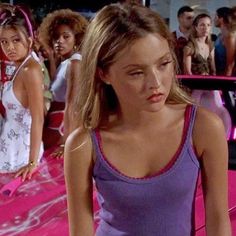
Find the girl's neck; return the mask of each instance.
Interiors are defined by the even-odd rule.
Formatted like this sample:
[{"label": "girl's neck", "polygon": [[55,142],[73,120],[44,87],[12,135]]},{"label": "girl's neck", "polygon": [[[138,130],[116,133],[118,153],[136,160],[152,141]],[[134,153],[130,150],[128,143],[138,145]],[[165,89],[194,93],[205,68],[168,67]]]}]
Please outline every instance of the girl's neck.
[{"label": "girl's neck", "polygon": [[118,121],[119,125],[128,130],[135,130],[148,129],[158,125],[162,126],[163,124],[166,120],[166,111],[168,110],[166,105],[164,105],[160,110],[155,112],[141,111],[130,111],[126,112],[124,111],[119,115],[118,116]]},{"label": "girl's neck", "polygon": [[190,34],[190,30],[185,28],[181,26],[179,26],[179,31],[182,33],[188,38]]},{"label": "girl's neck", "polygon": [[68,53],[67,54],[62,56],[61,59],[62,57],[62,61],[69,59],[74,53],[77,53],[74,51],[72,51]]},{"label": "girl's neck", "polygon": [[30,54],[26,54],[28,55],[20,60],[14,62],[15,66],[18,67],[30,56]]},{"label": "girl's neck", "polygon": [[205,35],[204,37],[200,37],[196,38],[196,42],[201,43],[206,43],[206,39],[207,37]]}]

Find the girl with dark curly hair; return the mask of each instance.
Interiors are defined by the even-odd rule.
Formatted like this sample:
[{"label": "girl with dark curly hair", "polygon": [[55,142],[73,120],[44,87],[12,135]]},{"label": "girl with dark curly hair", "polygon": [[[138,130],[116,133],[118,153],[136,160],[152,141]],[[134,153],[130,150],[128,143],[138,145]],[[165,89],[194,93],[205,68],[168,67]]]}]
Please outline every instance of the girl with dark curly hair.
[{"label": "girl with dark curly hair", "polygon": [[[79,75],[79,70],[81,58],[79,52],[81,44],[87,25],[87,20],[78,13],[67,9],[60,9],[62,10],[57,10],[47,15],[44,19],[39,29],[39,38],[45,47],[48,48],[50,64],[50,73],[53,80],[51,85],[51,89],[53,96],[53,101],[48,114],[48,118],[45,124],[44,141],[45,147],[48,148],[62,143],[62,137],[64,132],[65,138],[72,128],[68,124],[68,114],[71,107],[67,106],[71,103],[74,89],[73,82],[75,75]],[[57,68],[55,66],[58,59],[59,61]],[[64,119],[65,121],[63,126],[63,117],[65,113]]]}]

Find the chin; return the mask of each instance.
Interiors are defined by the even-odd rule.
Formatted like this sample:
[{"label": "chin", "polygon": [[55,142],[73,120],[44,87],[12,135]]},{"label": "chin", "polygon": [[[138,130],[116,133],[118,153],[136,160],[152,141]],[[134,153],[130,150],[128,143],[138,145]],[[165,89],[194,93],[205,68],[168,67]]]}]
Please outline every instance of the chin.
[{"label": "chin", "polygon": [[157,112],[161,110],[163,110],[161,109],[165,106],[165,102],[158,102],[160,103],[150,104],[152,105],[145,109],[147,112],[154,112],[152,113]]}]

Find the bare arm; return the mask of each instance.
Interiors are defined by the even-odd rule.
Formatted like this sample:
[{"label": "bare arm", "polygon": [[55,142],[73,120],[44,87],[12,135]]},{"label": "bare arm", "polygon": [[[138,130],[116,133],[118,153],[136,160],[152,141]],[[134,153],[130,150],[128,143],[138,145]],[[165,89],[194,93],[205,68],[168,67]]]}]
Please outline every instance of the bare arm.
[{"label": "bare arm", "polygon": [[92,192],[92,169],[93,165],[92,152],[92,146],[91,139],[87,132],[78,129],[73,132],[68,138],[66,142],[65,149],[65,154],[64,165],[66,185],[67,193],[70,236],[94,236],[93,219]]},{"label": "bare arm", "polygon": [[216,75],[215,59],[215,51],[213,48],[211,52],[210,51],[211,57],[211,67],[212,75]]},{"label": "bare arm", "polygon": [[21,169],[18,173],[18,175],[22,175],[23,181],[26,177],[31,178],[33,167],[35,167],[38,162],[39,157],[39,153],[42,140],[42,134],[44,119],[44,111],[43,88],[43,75],[40,64],[36,63],[30,63],[27,69],[24,69],[22,76],[25,89],[27,95],[28,107],[29,108],[32,120],[30,132],[30,143],[29,164],[31,161],[32,165],[31,166],[27,166]]},{"label": "bare arm", "polygon": [[68,67],[66,75],[67,85],[66,98],[66,102],[64,116],[64,139],[65,141],[67,137],[75,128],[74,113],[72,106],[74,102],[73,98],[75,98],[79,88],[77,86],[76,79],[77,81],[79,74],[80,76],[80,61],[78,60],[72,60],[69,66]]},{"label": "bare arm", "polygon": [[228,158],[227,142],[225,136],[225,131],[221,119],[215,115],[203,109],[199,109],[196,119],[193,138],[194,145],[199,155],[202,159],[202,171],[201,169],[204,196],[206,220],[206,228],[207,236],[231,236],[231,230],[228,209],[228,184],[227,180]]},{"label": "bare arm", "polygon": [[226,38],[224,44],[225,42],[226,52],[226,76],[231,76],[233,71],[234,65],[235,67],[236,53],[236,34],[232,34],[231,32]]},{"label": "bare arm", "polygon": [[192,51],[190,47],[186,46],[185,46],[183,50],[183,58],[184,70],[184,74],[192,75],[191,67],[192,61]]}]

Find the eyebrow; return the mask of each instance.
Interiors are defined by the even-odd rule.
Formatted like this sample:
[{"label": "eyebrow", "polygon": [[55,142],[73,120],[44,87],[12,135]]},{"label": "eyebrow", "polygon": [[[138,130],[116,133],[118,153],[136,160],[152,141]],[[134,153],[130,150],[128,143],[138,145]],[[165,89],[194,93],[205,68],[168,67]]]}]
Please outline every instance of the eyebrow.
[{"label": "eyebrow", "polygon": [[[142,64],[129,64],[125,66],[121,69],[126,69],[130,67],[144,67],[144,65]],[[167,53],[160,57],[157,61],[160,61],[164,59],[165,57],[170,56],[171,56],[171,52],[167,52]]]},{"label": "eyebrow", "polygon": [[[21,37],[17,34],[14,35],[9,38],[12,39],[16,37]],[[4,37],[0,37],[1,40],[5,39],[6,40],[8,38]]]},{"label": "eyebrow", "polygon": [[72,31],[64,31],[59,34],[72,34]]}]

